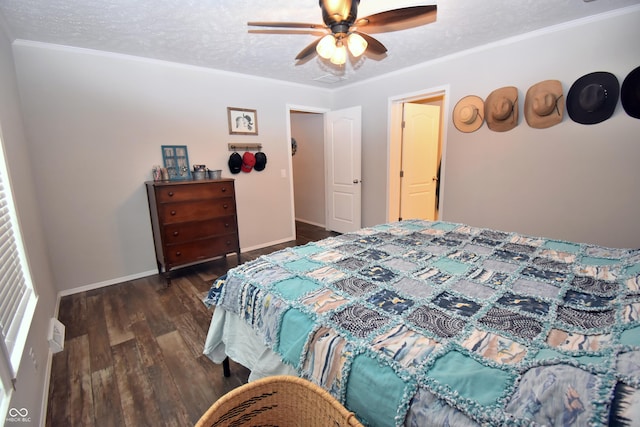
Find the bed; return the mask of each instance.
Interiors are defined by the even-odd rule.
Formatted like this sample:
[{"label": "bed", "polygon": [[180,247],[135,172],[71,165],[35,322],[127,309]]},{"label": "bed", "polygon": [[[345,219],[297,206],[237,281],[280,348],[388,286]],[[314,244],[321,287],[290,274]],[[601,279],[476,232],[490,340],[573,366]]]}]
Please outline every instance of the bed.
[{"label": "bed", "polygon": [[251,370],[250,380],[276,374],[291,374],[306,378],[328,390],[367,426],[510,425],[638,425],[640,421],[640,250],[608,248],[529,236],[447,222],[409,220],[375,226],[270,254],[236,267],[214,282],[204,303],[215,307],[203,353],[218,364],[228,356]]}]

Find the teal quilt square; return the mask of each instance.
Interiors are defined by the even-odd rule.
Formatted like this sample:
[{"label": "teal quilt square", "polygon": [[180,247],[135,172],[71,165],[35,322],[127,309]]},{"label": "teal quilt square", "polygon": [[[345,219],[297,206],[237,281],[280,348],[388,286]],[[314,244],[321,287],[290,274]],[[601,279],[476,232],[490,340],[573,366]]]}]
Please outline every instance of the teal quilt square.
[{"label": "teal quilt square", "polygon": [[281,323],[278,346],[276,350],[282,357],[283,361],[297,368],[299,365],[302,351],[314,324],[314,319],[307,314],[295,309],[289,309],[284,315]]},{"label": "teal quilt square", "polygon": [[549,241],[545,242],[544,247],[555,250],[560,251],[572,253],[578,253],[580,250],[580,245],[578,244],[566,242],[549,240]]},{"label": "teal quilt square", "polygon": [[[350,410],[359,414],[366,414],[368,418],[362,420],[364,424],[374,427],[383,427],[396,425],[395,419],[398,409],[402,406],[405,384],[396,374],[390,366],[380,364],[377,360],[362,354],[356,357],[353,362],[347,384],[346,395],[346,407]],[[381,383],[385,387],[380,387]]]},{"label": "teal quilt square", "polygon": [[449,231],[455,230],[455,229],[459,227],[459,224],[450,223],[442,222],[437,222],[439,223],[434,223],[431,228],[438,230]]},{"label": "teal quilt square", "polygon": [[463,397],[473,400],[483,405],[492,405],[496,403],[512,380],[509,373],[503,370],[486,366],[457,351],[451,351],[438,359],[427,373],[432,378],[456,391]]},{"label": "teal quilt square", "polygon": [[279,282],[274,285],[275,289],[279,291],[283,298],[287,300],[296,300],[301,296],[306,294],[321,287],[322,286],[313,281],[296,276]]},{"label": "teal quilt square", "polygon": [[433,265],[442,271],[455,275],[460,275],[464,273],[469,269],[469,265],[447,258],[443,258],[434,262]]},{"label": "teal quilt square", "polygon": [[627,345],[636,346],[640,345],[640,327],[633,327],[635,328],[628,329],[622,332],[620,338],[620,344]]}]

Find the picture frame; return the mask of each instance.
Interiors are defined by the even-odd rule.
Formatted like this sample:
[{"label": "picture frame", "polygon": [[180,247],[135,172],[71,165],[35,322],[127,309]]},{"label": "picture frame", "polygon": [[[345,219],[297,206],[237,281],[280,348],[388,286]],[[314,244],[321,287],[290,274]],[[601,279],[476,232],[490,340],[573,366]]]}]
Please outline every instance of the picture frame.
[{"label": "picture frame", "polygon": [[164,166],[167,170],[170,181],[187,180],[191,179],[191,175],[189,163],[187,145],[161,145]]},{"label": "picture frame", "polygon": [[230,135],[258,135],[258,130],[257,111],[252,109],[248,109],[232,107],[227,107],[229,132]]}]

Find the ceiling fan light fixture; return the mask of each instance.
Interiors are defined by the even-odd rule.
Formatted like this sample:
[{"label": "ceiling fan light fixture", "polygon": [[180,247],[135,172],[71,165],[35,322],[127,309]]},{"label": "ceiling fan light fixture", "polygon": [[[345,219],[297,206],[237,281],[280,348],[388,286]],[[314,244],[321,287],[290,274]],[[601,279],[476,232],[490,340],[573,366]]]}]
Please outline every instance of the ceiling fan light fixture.
[{"label": "ceiling fan light fixture", "polygon": [[355,33],[351,33],[347,39],[347,45],[352,55],[357,58],[363,54],[367,48],[368,44],[366,40],[359,34]]},{"label": "ceiling fan light fixture", "polygon": [[319,42],[316,47],[316,51],[318,55],[325,59],[329,59],[333,56],[336,49],[336,42],[335,37],[331,34],[327,34]]},{"label": "ceiling fan light fixture", "polygon": [[332,22],[352,21],[355,19],[357,12],[358,0],[354,2],[350,0],[320,0],[320,6],[325,14]]},{"label": "ceiling fan light fixture", "polygon": [[346,63],[347,55],[347,49],[342,42],[343,41],[338,40],[336,44],[336,48],[330,60],[330,62],[336,65],[342,65]]}]

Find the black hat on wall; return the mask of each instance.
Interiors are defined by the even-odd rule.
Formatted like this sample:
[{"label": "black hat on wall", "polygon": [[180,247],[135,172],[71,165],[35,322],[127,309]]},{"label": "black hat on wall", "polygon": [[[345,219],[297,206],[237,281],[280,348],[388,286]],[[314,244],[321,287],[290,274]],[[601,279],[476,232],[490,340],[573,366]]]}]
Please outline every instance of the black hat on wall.
[{"label": "black hat on wall", "polygon": [[255,155],[255,162],[254,169],[257,171],[261,171],[265,169],[267,161],[267,159],[266,155],[262,152],[257,152]]},{"label": "black hat on wall", "polygon": [[640,119],[640,67],[637,67],[629,73],[623,82],[621,90],[621,102],[624,109],[629,116]]},{"label": "black hat on wall", "polygon": [[240,172],[242,167],[243,163],[242,157],[236,152],[235,152],[230,155],[228,162],[229,169],[232,174],[236,174]]},{"label": "black hat on wall", "polygon": [[616,76],[608,72],[594,72],[585,75],[576,80],[571,87],[568,93],[567,100],[567,111],[571,119],[577,123],[586,124],[594,124],[602,122],[611,117],[615,109],[619,96],[620,87]]}]

